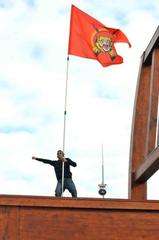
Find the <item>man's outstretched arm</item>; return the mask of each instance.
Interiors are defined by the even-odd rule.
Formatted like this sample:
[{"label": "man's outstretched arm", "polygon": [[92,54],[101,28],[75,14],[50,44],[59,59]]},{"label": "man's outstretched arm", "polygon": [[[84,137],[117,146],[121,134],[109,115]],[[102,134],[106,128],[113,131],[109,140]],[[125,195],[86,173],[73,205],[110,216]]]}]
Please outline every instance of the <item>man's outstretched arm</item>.
[{"label": "man's outstretched arm", "polygon": [[35,160],[45,163],[53,165],[53,161],[48,159],[39,158],[34,156],[32,156],[32,159]]}]

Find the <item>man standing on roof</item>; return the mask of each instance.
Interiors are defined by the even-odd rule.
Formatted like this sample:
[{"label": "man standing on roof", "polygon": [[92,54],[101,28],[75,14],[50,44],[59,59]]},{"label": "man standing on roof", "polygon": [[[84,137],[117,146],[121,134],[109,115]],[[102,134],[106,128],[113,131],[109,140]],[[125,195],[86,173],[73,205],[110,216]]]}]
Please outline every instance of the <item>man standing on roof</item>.
[{"label": "man standing on roof", "polygon": [[62,194],[62,167],[64,161],[64,181],[63,190],[64,192],[66,188],[70,193],[71,193],[72,197],[77,197],[77,191],[74,183],[72,179],[72,174],[70,170],[70,166],[76,167],[77,165],[76,163],[69,158],[64,158],[64,153],[62,150],[58,150],[57,152],[57,156],[58,160],[52,160],[34,157],[33,155],[32,159],[40,161],[44,163],[46,163],[52,165],[54,168],[57,180],[57,183],[55,191],[55,195],[56,197],[60,197]]}]

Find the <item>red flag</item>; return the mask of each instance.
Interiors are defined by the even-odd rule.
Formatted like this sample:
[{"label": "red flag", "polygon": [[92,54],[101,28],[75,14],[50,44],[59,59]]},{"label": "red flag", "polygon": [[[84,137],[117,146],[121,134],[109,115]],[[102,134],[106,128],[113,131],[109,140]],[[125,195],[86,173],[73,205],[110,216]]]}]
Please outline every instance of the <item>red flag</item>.
[{"label": "red flag", "polygon": [[113,64],[120,64],[123,62],[123,58],[117,54],[114,44],[120,42],[128,43],[129,47],[132,47],[128,39],[124,33],[120,29],[110,28],[107,27],[89,15],[79,9],[72,4],[71,12],[70,27],[69,43],[68,50],[68,54],[75,55],[81,57],[98,60],[102,64],[103,68]]}]

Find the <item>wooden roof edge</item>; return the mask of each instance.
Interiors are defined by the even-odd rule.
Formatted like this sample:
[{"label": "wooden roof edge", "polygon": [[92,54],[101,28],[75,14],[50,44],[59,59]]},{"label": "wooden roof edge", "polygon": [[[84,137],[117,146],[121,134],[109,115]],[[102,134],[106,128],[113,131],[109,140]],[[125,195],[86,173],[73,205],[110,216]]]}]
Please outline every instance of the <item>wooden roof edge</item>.
[{"label": "wooden roof edge", "polygon": [[145,51],[144,52],[144,56],[143,63],[146,65],[150,65],[151,63],[152,57],[152,53],[154,48],[159,48],[159,26],[158,26],[148,45]]},{"label": "wooden roof edge", "polygon": [[44,207],[51,208],[56,208],[60,209],[64,208],[71,209],[78,209],[111,210],[134,210],[145,211],[145,210],[149,211],[154,211],[154,210],[159,212],[159,201],[157,200],[135,201],[133,201],[129,199],[114,199],[92,198],[78,198],[64,197],[60,198],[45,196],[36,196],[14,195],[9,195],[1,194],[0,197],[0,208],[1,206],[12,207],[31,207],[35,208],[40,207],[46,208]]}]

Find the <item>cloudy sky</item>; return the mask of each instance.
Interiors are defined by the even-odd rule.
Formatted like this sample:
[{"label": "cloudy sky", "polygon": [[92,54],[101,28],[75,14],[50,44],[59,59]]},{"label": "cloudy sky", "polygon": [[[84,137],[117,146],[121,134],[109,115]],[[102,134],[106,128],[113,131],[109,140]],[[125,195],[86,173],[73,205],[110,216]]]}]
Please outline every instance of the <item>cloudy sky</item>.
[{"label": "cloudy sky", "polygon": [[[107,186],[107,198],[128,198],[128,180],[129,148],[133,105],[140,59],[158,26],[159,12],[159,5],[158,0],[150,1],[129,0],[127,5],[124,0],[109,1],[101,0],[71,0],[0,0],[0,115],[0,194],[16,194],[54,196],[54,189],[56,185],[56,180],[53,167],[30,159],[33,155],[44,158],[56,159],[56,151],[63,148],[64,106],[65,101],[67,58],[71,3],[109,27],[121,29],[127,36],[132,45],[131,49],[124,43],[116,45],[117,52],[124,58],[124,64],[114,65],[104,68],[95,60],[81,58],[74,56],[70,56],[68,77],[65,147],[65,154],[77,163],[77,168],[71,168],[79,197],[100,197],[98,193],[98,185],[102,180],[101,172],[102,144],[103,149],[105,172],[105,182]],[[156,184],[159,180],[157,172],[148,182],[148,199],[159,199],[159,194]],[[63,196],[70,196],[67,190]]]}]

